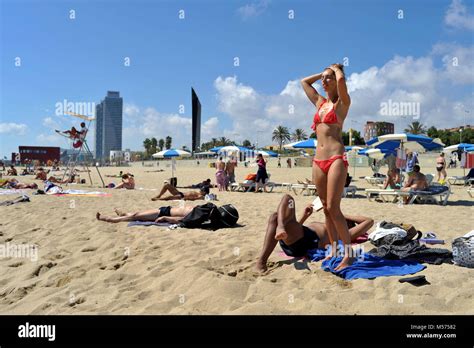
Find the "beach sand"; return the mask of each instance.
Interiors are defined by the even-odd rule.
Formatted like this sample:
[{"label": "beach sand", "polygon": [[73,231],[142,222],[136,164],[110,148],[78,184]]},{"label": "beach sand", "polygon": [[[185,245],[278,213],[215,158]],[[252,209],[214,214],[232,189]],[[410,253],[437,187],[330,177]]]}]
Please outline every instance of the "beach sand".
[{"label": "beach sand", "polygon": [[[1,208],[0,244],[38,244],[39,255],[36,261],[26,258],[0,257],[0,314],[474,314],[474,270],[453,265],[428,265],[422,273],[432,285],[420,287],[398,282],[399,277],[381,277],[376,279],[346,281],[321,269],[321,262],[296,261],[283,256],[278,245],[269,260],[269,273],[260,276],[252,270],[262,245],[268,216],[275,211],[283,193],[278,189],[271,193],[216,192],[219,204],[232,203],[238,208],[242,227],[215,231],[179,229],[173,230],[157,227],[127,227],[127,223],[111,224],[95,220],[96,211],[113,216],[115,206],[127,211],[145,210],[169,204],[150,200],[164,181],[171,176],[170,168],[161,163],[166,172],[148,173],[158,167],[146,168],[139,163],[129,168],[102,167],[102,174],[117,174],[119,170],[132,171],[141,190],[132,191],[104,189],[100,191],[113,193],[108,197],[81,197],[30,195],[31,201]],[[451,241],[473,229],[474,201],[463,186],[454,186],[447,207],[433,204],[402,206],[389,203],[369,202],[361,192],[354,198],[343,198],[342,205],[343,213],[370,216],[376,221],[385,220],[404,221],[424,232],[433,231],[448,243],[443,247],[451,249]],[[194,161],[186,161],[177,168],[178,185],[193,184],[209,177],[214,181],[214,170],[203,164],[196,166]],[[276,159],[269,161],[269,170],[273,182],[294,182],[311,177],[311,168],[276,168]],[[371,173],[370,168],[357,168],[354,184],[361,189],[370,185],[360,177]],[[315,198],[298,194],[296,198],[297,216]],[[242,180],[247,173],[255,172],[257,168],[238,166],[237,179]],[[309,218],[323,222],[323,215],[320,211]],[[461,175],[462,169],[448,170],[448,175]],[[85,185],[72,185],[71,188],[95,190]],[[434,167],[423,168],[423,173],[435,173]],[[371,243],[364,243],[366,250],[372,249]],[[1,201],[17,196],[0,196]],[[179,201],[171,201],[172,206],[180,205]],[[192,205],[203,204],[205,201],[195,201]],[[31,176],[19,180],[33,181]],[[107,183],[120,180],[107,178]]]}]

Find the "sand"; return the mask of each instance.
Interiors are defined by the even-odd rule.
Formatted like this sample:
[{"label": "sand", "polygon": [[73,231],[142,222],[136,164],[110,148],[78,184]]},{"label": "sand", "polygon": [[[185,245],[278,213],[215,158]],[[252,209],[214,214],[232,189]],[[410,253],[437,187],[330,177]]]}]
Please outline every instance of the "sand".
[{"label": "sand", "polygon": [[[252,269],[262,244],[268,215],[275,211],[283,192],[259,193],[216,192],[220,204],[232,203],[239,209],[241,228],[219,230],[214,232],[188,229],[171,230],[155,227],[127,227],[127,223],[111,224],[95,220],[96,211],[112,216],[114,207],[132,211],[154,208],[165,204],[149,200],[170,175],[170,169],[161,163],[166,172],[150,173],[144,171],[158,169],[143,167],[137,162],[132,168],[102,168],[103,174],[116,174],[120,170],[131,170],[135,175],[138,186],[146,189],[130,191],[105,189],[100,191],[113,193],[111,197],[83,197],[31,196],[31,202],[1,208],[0,245],[25,243],[38,245],[38,258],[0,257],[0,314],[474,314],[474,270],[453,265],[428,265],[422,273],[432,285],[420,287],[398,282],[399,277],[382,277],[372,280],[346,281],[322,270],[320,262],[295,261],[282,256],[279,245],[270,258],[268,274],[258,275]],[[343,198],[342,207],[344,213],[370,216],[375,220],[401,220],[411,223],[424,232],[433,231],[448,243],[443,247],[451,249],[451,241],[473,229],[474,201],[462,186],[453,187],[448,206],[428,205],[399,206],[395,204],[370,202],[359,191],[356,198]],[[196,183],[208,177],[213,178],[214,170],[202,163],[197,167],[193,161],[178,162],[177,177],[180,185]],[[295,182],[311,175],[310,168],[276,168],[276,160],[271,160],[268,167],[274,182]],[[360,176],[369,175],[369,168],[357,168],[354,184],[362,189],[370,186]],[[295,200],[298,215],[314,197],[298,195]],[[236,174],[239,180],[256,169],[239,167]],[[461,175],[462,169],[449,170],[450,175]],[[322,213],[315,213],[312,218],[323,222]],[[95,190],[84,185],[72,185],[73,188]],[[435,173],[434,167],[425,167],[424,173]],[[16,196],[0,196],[0,201],[11,199]],[[27,183],[32,181],[32,176],[24,178]],[[371,250],[371,244],[365,243],[366,250]],[[189,204],[203,204],[204,200]],[[107,178],[107,182],[119,180]],[[174,200],[173,206],[181,204]]]}]

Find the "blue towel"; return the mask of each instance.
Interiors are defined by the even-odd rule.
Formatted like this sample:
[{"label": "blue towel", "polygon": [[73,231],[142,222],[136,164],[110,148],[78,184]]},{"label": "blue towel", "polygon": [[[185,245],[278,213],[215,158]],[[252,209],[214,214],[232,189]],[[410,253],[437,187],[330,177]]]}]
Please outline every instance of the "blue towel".
[{"label": "blue towel", "polygon": [[[330,272],[347,280],[357,279],[361,278],[366,279],[371,279],[382,276],[400,276],[419,272],[427,267],[415,261],[401,260],[392,260],[380,258],[367,253],[362,253],[353,264],[341,270],[337,271],[334,270],[342,260],[342,257],[334,258],[329,260],[323,261],[321,268],[326,271]],[[313,261],[318,261],[324,258],[326,254],[326,249],[315,249],[308,252],[308,257]]]}]

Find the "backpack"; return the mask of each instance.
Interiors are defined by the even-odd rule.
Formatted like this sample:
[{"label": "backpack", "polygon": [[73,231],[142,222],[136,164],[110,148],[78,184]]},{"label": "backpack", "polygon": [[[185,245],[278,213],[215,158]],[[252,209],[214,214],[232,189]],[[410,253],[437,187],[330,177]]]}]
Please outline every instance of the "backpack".
[{"label": "backpack", "polygon": [[200,228],[216,230],[220,228],[231,227],[238,221],[238,211],[231,205],[225,205],[219,208],[214,203],[206,203],[206,204],[197,206],[187,215],[182,220],[180,223],[180,227],[191,228]]}]

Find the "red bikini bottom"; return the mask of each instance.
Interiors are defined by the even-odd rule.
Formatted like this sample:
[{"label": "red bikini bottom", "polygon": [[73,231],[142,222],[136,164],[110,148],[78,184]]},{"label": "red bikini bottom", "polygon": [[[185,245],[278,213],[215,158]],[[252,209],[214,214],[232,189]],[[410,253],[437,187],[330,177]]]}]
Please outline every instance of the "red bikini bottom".
[{"label": "red bikini bottom", "polygon": [[317,165],[325,174],[327,174],[333,162],[337,160],[338,159],[343,159],[343,162],[346,168],[349,166],[348,162],[345,155],[335,155],[326,160],[321,160],[313,159],[313,163]]}]

